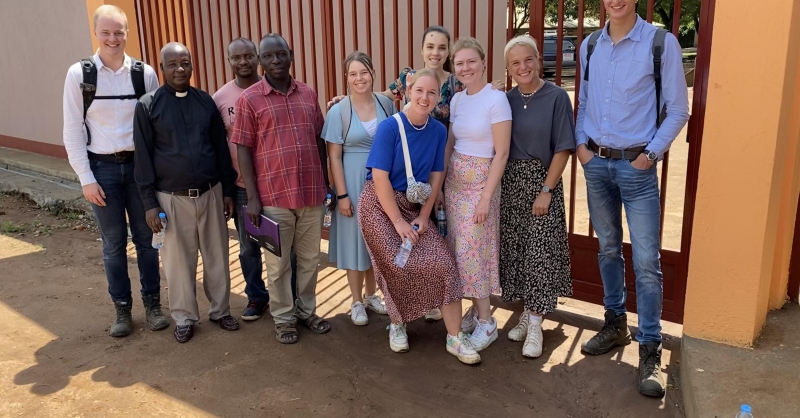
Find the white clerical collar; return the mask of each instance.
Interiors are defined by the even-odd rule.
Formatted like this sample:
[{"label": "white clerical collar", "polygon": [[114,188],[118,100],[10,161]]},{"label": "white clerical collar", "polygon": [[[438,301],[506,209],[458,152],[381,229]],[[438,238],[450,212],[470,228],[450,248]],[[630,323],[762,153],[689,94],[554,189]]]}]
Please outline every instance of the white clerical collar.
[{"label": "white clerical collar", "polygon": [[175,95],[180,98],[185,97],[188,95],[188,91],[184,92],[182,92],[176,91]]}]

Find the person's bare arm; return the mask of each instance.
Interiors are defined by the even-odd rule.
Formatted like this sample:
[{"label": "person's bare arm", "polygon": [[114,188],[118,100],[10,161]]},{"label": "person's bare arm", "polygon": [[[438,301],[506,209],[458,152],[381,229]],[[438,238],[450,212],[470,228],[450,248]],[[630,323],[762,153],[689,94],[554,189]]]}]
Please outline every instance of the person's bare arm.
[{"label": "person's bare arm", "polygon": [[374,168],[372,168],[372,175],[379,201],[383,210],[387,215],[392,223],[401,240],[408,238],[413,244],[417,244],[418,234],[409,223],[404,219],[396,202],[394,192],[389,176],[389,172]]},{"label": "person's bare arm", "polygon": [[[330,165],[330,170],[337,195],[342,195],[347,194],[346,182],[344,173],[343,162],[343,144],[327,143]],[[353,217],[352,204],[349,196],[341,199],[337,199],[337,205],[341,214],[347,217]]]}]

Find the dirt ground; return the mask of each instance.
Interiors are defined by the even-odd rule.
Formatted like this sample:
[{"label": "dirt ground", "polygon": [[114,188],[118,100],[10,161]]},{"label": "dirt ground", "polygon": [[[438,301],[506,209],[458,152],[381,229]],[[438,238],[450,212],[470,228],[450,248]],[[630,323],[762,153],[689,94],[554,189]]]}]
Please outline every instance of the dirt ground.
[{"label": "dirt ground", "polygon": [[[544,322],[545,354],[535,361],[521,357],[521,343],[510,342],[506,337],[522,307],[493,300],[501,337],[483,353],[480,366],[464,366],[444,350],[445,325],[418,321],[408,325],[411,351],[403,355],[390,352],[387,339],[388,318],[371,314],[369,326],[354,327],[348,319],[349,293],[344,274],[326,263],[327,254],[322,253],[318,289],[318,313],[330,319],[333,329],[328,335],[315,335],[302,328],[298,345],[283,346],[275,340],[270,315],[230,333],[202,318],[192,342],[178,345],[169,329],[153,333],[145,328],[143,308],[138,300],[139,281],[133,281],[135,333],[125,339],[113,339],[106,334],[114,312],[107,293],[98,234],[73,215],[58,217],[38,210],[33,203],[16,196],[0,195],[0,314],[5,319],[0,335],[0,417],[212,416],[325,417],[397,416],[630,417],[683,417],[678,375],[680,326],[665,326],[664,365],[671,387],[662,400],[641,397],[634,388],[639,347],[635,344],[600,357],[583,357],[578,347],[601,326],[602,308],[568,299]],[[236,256],[231,257],[232,283],[231,312],[238,317],[247,302]],[[202,317],[207,314],[208,304],[198,280],[198,297]],[[130,277],[137,277],[134,251],[129,247]],[[231,253],[238,251],[237,243],[231,240]],[[164,290],[162,300],[168,306]]]}]

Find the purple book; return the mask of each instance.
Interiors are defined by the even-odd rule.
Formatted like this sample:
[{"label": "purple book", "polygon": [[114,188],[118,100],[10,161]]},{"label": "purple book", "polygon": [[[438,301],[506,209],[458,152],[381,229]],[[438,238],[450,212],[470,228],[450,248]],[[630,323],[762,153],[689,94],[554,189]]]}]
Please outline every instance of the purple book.
[{"label": "purple book", "polygon": [[244,206],[244,214],[245,228],[249,239],[257,243],[258,245],[277,256],[281,258],[281,245],[279,224],[270,219],[264,215],[260,215],[260,224],[257,228],[252,222],[249,216],[246,216],[246,206]]}]

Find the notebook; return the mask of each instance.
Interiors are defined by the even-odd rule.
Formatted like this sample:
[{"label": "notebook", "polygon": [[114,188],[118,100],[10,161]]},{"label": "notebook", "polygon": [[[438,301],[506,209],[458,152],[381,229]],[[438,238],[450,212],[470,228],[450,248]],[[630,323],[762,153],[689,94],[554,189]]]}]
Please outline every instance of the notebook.
[{"label": "notebook", "polygon": [[260,215],[260,224],[257,228],[246,214],[246,205],[244,211],[245,228],[249,239],[257,243],[258,245],[277,256],[281,258],[281,250],[280,231],[279,224],[264,215]]}]

